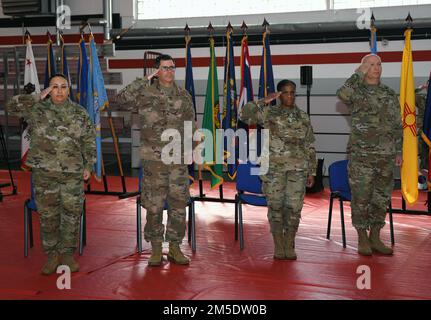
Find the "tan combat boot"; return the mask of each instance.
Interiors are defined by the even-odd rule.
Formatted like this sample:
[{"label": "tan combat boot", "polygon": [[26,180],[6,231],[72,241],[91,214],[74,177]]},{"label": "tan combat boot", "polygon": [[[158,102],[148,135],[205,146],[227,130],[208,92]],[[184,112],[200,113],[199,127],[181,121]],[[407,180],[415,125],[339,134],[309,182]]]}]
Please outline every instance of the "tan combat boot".
[{"label": "tan combat boot", "polygon": [[284,245],[285,255],[285,259],[290,260],[296,260],[297,256],[294,247],[295,249],[295,241],[296,231],[291,230],[287,230],[287,231],[284,235]]},{"label": "tan combat boot", "polygon": [[184,265],[188,265],[189,263],[189,259],[182,253],[178,243],[172,242],[170,242],[169,245],[168,260],[177,264]]},{"label": "tan combat boot", "polygon": [[391,255],[393,254],[393,250],[389,247],[385,246],[381,240],[380,239],[380,228],[375,226],[372,226],[371,228],[369,240],[370,244],[370,246],[372,250],[385,255]]},{"label": "tan combat boot", "polygon": [[274,246],[274,259],[285,259],[284,241],[284,237],[283,233],[282,233],[273,234]]},{"label": "tan combat boot", "polygon": [[366,230],[357,230],[358,234],[358,253],[361,255],[367,256],[371,256],[372,254],[372,252]]},{"label": "tan combat boot", "polygon": [[152,250],[151,255],[148,261],[148,265],[151,266],[160,266],[162,261],[162,242],[151,242]]},{"label": "tan combat boot", "polygon": [[48,256],[48,259],[44,266],[43,265],[42,272],[40,272],[44,275],[48,275],[52,274],[56,272],[57,268],[60,264],[60,259],[58,255],[59,254],[52,254]]},{"label": "tan combat boot", "polygon": [[61,264],[63,265],[67,265],[72,273],[74,272],[78,272],[79,270],[79,265],[74,258],[72,254],[62,254],[61,259]]}]

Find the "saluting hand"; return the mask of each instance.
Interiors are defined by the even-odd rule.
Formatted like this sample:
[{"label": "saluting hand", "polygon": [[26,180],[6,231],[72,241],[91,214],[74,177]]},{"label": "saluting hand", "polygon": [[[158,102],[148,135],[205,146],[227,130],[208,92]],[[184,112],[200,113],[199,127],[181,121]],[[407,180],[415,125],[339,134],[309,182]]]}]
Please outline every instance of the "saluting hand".
[{"label": "saluting hand", "polygon": [[273,92],[275,93],[270,93],[264,98],[259,101],[262,101],[266,104],[268,104],[279,97],[281,94],[281,92]]},{"label": "saluting hand", "polygon": [[45,99],[48,94],[49,96],[49,94],[53,89],[54,87],[52,86],[50,86],[41,91],[40,96],[41,100]]},{"label": "saluting hand", "polygon": [[422,90],[426,89],[424,90],[428,89],[428,84],[429,86],[428,82],[427,80],[427,82],[419,86],[418,89]]},{"label": "saluting hand", "polygon": [[149,80],[149,81],[159,73],[160,69],[158,69],[151,74],[147,76],[147,80]]},{"label": "saluting hand", "polygon": [[365,74],[366,74],[371,67],[371,64],[366,60],[356,69],[358,70]]}]

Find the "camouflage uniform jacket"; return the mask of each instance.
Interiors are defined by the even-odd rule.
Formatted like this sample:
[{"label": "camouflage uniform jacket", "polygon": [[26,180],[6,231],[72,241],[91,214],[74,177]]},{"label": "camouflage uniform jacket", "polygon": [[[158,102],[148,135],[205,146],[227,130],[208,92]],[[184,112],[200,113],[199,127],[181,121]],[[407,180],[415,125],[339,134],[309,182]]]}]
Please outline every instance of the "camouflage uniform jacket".
[{"label": "camouflage uniform jacket", "polygon": [[356,71],[337,92],[337,96],[346,104],[351,113],[351,131],[348,148],[348,152],[360,154],[372,154],[393,155],[401,153],[402,147],[402,127],[399,102],[397,95],[393,90],[384,84],[374,85],[367,85],[364,81],[364,74],[360,71]]},{"label": "camouflage uniform jacket", "polygon": [[261,103],[252,101],[248,103],[243,107],[239,118],[247,124],[261,124],[265,129],[269,129],[269,163],[282,164],[286,170],[306,170],[309,175],[316,175],[316,168],[317,164],[316,155],[314,144],[315,139],[309,117],[306,113],[300,110],[296,105],[291,108],[279,105],[268,107],[264,107]]},{"label": "camouflage uniform jacket", "polygon": [[40,102],[40,95],[19,95],[13,97],[6,106],[9,114],[21,117],[29,124],[30,146],[26,163],[31,167],[45,169],[51,171],[73,173],[82,173],[84,169],[92,172],[93,166],[96,160],[95,129],[87,113],[83,107],[69,100],[62,104],[56,106],[49,98]]},{"label": "camouflage uniform jacket", "polygon": [[[148,80],[136,79],[119,93],[117,97],[117,102],[121,110],[137,111],[139,115],[141,130],[140,136],[141,154],[141,160],[161,161],[161,156],[163,148],[168,142],[161,140],[162,134],[166,129],[176,129],[181,135],[182,139],[188,139],[193,137],[184,137],[184,121],[190,121],[192,125],[192,132],[195,131],[194,111],[192,99],[188,91],[179,87],[174,83],[172,90],[173,94],[169,95],[165,94],[157,80],[150,86]],[[183,161],[184,155],[180,155]]]}]

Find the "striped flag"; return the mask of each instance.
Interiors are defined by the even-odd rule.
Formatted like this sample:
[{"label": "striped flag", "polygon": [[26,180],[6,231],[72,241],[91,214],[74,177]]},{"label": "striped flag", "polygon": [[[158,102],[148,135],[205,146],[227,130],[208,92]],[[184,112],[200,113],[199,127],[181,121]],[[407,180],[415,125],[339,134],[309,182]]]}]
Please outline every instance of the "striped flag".
[{"label": "striped flag", "polygon": [[[248,45],[248,38],[246,34],[244,34],[241,43],[240,71],[241,72],[240,79],[240,89],[238,105],[238,115],[240,114],[242,109],[244,105],[254,99],[253,88],[251,74],[251,69],[249,52]],[[251,125],[249,126],[238,118],[237,124],[237,128],[245,130],[253,136],[255,137],[256,125]],[[247,151],[247,157],[249,154],[249,134],[247,134],[247,138],[246,145],[244,146]]]},{"label": "striped flag", "polygon": [[417,135],[416,125],[415,100],[415,93],[413,67],[411,44],[411,35],[412,29],[408,28],[404,33],[405,39],[402,61],[400,88],[400,99],[401,117],[403,125],[403,148],[402,155],[403,161],[401,169],[401,189],[403,197],[408,204],[412,205],[418,200],[418,158]]},{"label": "striped flag", "polygon": [[253,93],[251,73],[250,61],[248,45],[248,39],[247,35],[244,35],[241,41],[241,56],[240,60],[241,80],[240,93],[239,97],[238,110],[238,115],[241,111],[243,106],[248,102],[253,100]]},{"label": "striped flag", "polygon": [[[269,32],[266,28],[263,33],[263,37],[262,42],[263,46],[261,64],[259,83],[259,87],[258,98],[261,99],[265,97],[270,93],[275,92],[274,80],[272,63],[271,58],[270,44],[269,37]],[[257,156],[261,156],[261,147],[263,144],[261,131],[262,127],[259,125],[257,125],[256,135],[257,143]],[[269,105],[276,105],[276,100],[273,100]]]},{"label": "striped flag", "polygon": [[[30,34],[26,31],[26,56],[24,74],[24,90],[26,94],[37,94],[41,92],[34,56],[32,48]],[[24,120],[23,125],[21,144],[21,168],[24,170],[29,170],[30,168],[26,165],[26,161],[30,144],[30,140],[28,126]]]}]

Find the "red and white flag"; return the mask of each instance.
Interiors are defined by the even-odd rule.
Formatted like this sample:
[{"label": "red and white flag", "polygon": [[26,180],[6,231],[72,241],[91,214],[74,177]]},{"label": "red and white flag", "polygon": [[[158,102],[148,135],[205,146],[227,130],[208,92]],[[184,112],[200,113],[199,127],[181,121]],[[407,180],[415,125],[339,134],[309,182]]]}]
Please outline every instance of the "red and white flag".
[{"label": "red and white flag", "polygon": [[[39,83],[38,78],[37,71],[32,48],[31,43],[31,39],[29,34],[27,34],[26,41],[26,55],[24,75],[24,90],[26,94],[37,94],[41,92]],[[23,170],[27,170],[30,168],[26,165],[26,161],[30,144],[29,132],[27,123],[23,121],[23,129],[21,141],[21,167]]]},{"label": "red and white flag", "polygon": [[251,73],[250,58],[249,56],[248,41],[247,35],[244,35],[241,42],[241,58],[240,62],[241,74],[241,82],[239,102],[238,109],[238,116],[241,111],[243,106],[248,102],[253,101],[253,93]]}]

